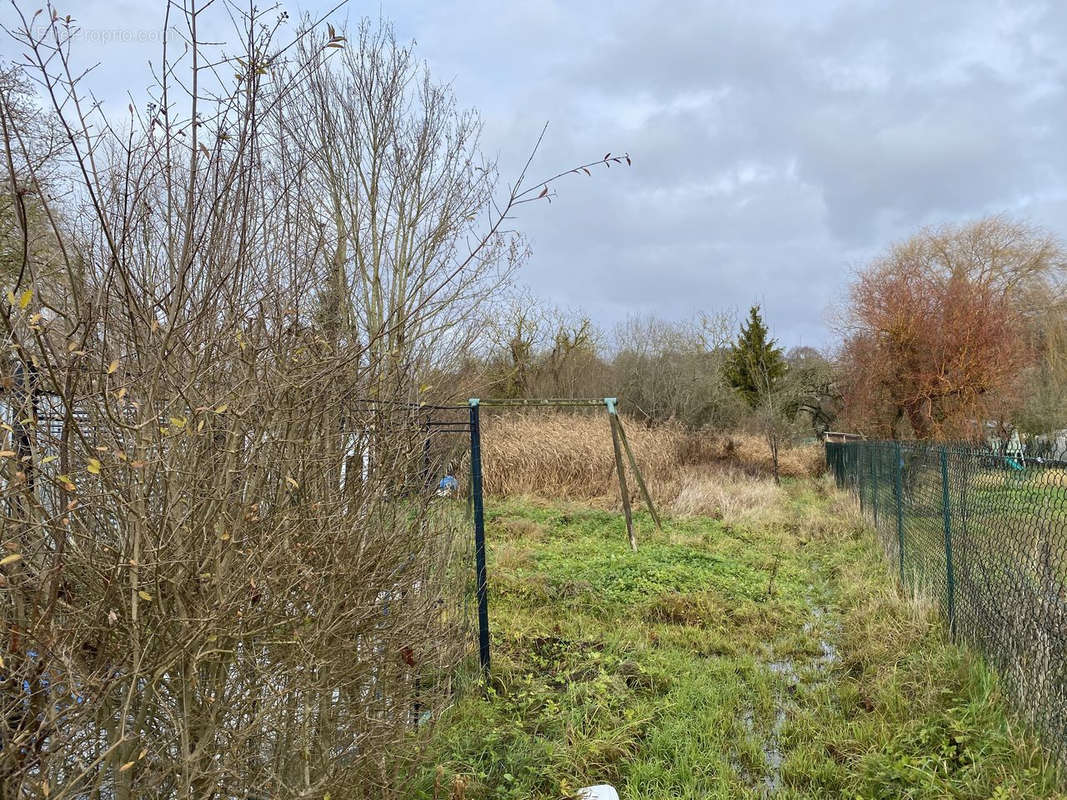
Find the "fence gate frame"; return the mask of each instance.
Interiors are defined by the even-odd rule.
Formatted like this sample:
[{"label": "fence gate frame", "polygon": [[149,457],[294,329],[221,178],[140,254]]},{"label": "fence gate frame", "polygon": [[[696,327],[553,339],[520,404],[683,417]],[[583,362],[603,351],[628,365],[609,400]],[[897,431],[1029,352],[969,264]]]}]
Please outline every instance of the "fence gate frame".
[{"label": "fence gate frame", "polygon": [[616,473],[618,477],[629,543],[632,551],[636,552],[638,547],[633,528],[632,512],[623,459],[624,452],[641,494],[658,529],[662,531],[662,525],[627,438],[617,411],[618,397],[590,398],[504,398],[482,399],[473,397],[468,400],[469,414],[471,473],[471,491],[474,523],[476,566],[476,587],[479,627],[479,662],[487,682],[489,678],[491,661],[488,610],[488,598],[484,514],[483,477],[481,450],[480,408],[484,407],[515,408],[605,407],[608,413],[612,437]]}]

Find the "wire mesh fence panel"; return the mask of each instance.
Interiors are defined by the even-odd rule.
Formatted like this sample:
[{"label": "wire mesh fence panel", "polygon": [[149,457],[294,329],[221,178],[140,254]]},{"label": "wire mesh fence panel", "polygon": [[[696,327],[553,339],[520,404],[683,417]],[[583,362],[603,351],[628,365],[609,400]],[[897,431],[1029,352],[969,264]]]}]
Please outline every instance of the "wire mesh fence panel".
[{"label": "wire mesh fence panel", "polygon": [[915,443],[865,442],[826,443],[827,464],[840,488],[853,493],[871,522],[888,557],[897,567],[905,587],[937,604],[953,636],[982,653],[997,669],[1018,710],[1042,734],[1058,761],[1067,763],[1067,467],[980,448]]}]

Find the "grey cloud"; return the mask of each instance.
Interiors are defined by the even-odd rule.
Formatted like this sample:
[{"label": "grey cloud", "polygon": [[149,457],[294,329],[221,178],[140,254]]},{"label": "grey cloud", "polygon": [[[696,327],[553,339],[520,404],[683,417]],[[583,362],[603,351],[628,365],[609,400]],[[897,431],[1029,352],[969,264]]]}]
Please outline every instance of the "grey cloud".
[{"label": "grey cloud", "polygon": [[[536,176],[623,148],[634,156],[634,168],[566,178],[554,203],[525,206],[518,222],[535,249],[523,277],[536,291],[563,305],[583,307],[608,327],[631,311],[677,316],[698,310],[739,309],[761,301],[773,330],[785,343],[828,344],[833,338],[824,321],[826,305],[845,292],[852,269],[916,227],[1007,210],[1067,234],[1067,150],[1067,6],[1061,3],[996,0],[871,0],[742,2],[701,0],[608,2],[451,0],[382,0],[381,13],[395,20],[401,37],[414,38],[437,78],[452,82],[461,103],[482,109],[485,150],[499,158],[504,179],[516,173],[546,119],[553,123],[532,171]],[[141,73],[151,47],[85,47],[86,61],[104,60],[101,85]],[[98,0],[87,0],[81,18],[97,26],[150,24],[145,4],[128,4],[120,13]],[[326,0],[304,0],[315,11],[327,8]]]}]

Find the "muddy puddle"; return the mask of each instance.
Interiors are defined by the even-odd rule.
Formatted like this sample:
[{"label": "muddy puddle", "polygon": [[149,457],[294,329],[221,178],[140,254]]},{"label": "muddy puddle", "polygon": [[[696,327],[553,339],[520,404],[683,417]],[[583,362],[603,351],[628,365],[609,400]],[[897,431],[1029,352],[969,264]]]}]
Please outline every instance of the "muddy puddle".
[{"label": "muddy puddle", "polygon": [[795,697],[801,684],[810,687],[820,683],[840,659],[839,652],[832,639],[837,627],[828,617],[826,608],[810,601],[811,618],[804,626],[804,633],[818,637],[819,654],[811,657],[802,656],[777,658],[764,662],[764,668],[775,676],[775,707],[769,728],[765,732],[757,730],[754,713],[750,708],[742,716],[743,723],[751,738],[759,740],[765,766],[764,774],[757,780],[742,769],[738,770],[766,798],[775,796],[782,787],[782,767],[786,757],[782,743],[782,733],[791,713],[796,707]]}]

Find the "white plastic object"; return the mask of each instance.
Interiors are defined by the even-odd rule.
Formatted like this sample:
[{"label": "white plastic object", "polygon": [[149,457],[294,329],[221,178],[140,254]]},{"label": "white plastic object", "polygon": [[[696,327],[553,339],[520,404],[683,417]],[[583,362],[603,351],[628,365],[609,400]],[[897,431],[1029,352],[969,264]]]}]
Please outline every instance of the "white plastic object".
[{"label": "white plastic object", "polygon": [[619,795],[613,786],[606,784],[600,784],[595,786],[585,787],[578,790],[577,797],[583,800],[620,800]]}]

